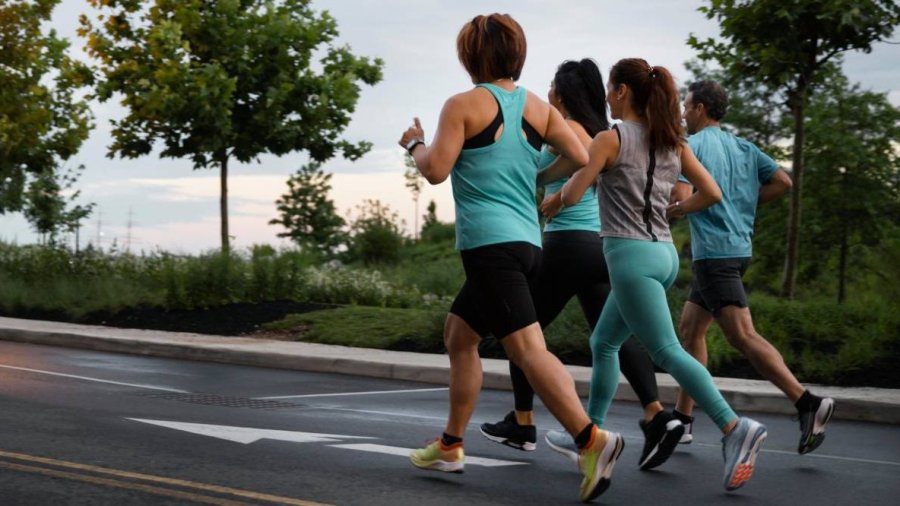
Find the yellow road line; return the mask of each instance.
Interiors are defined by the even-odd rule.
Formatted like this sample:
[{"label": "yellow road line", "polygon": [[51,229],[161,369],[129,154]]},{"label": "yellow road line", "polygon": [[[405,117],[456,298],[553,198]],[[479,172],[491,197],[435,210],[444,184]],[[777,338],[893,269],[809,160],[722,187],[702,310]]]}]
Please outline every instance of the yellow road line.
[{"label": "yellow road line", "polygon": [[0,468],[23,472],[40,474],[56,478],[62,478],[122,489],[135,490],[152,494],[188,500],[199,503],[209,504],[217,506],[248,506],[245,503],[170,489],[156,487],[149,485],[128,482],[57,470],[0,461]]},{"label": "yellow road line", "polygon": [[[110,475],[118,477],[142,480],[162,484],[179,486],[199,490],[224,494],[260,501],[264,501],[293,506],[328,506],[322,503],[243,490],[227,487],[139,473],[65,461],[0,450],[0,457],[19,460],[28,462],[46,464],[60,467]],[[0,462],[4,468],[16,464]]]}]

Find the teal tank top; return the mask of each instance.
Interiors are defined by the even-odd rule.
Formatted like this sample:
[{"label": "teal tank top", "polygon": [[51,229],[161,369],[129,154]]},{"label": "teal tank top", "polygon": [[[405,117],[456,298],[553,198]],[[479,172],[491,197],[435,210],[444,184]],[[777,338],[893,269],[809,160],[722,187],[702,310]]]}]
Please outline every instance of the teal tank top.
[{"label": "teal tank top", "polygon": [[529,145],[522,133],[522,117],[527,94],[525,89],[521,87],[508,91],[490,84],[482,83],[477,86],[487,89],[496,99],[504,116],[501,136],[488,146],[462,150],[451,172],[451,181],[455,206],[456,226],[456,249],[463,250],[507,242],[527,242],[541,248],[541,235],[538,217],[538,210],[535,204],[536,180],[540,152]]},{"label": "teal tank top", "polygon": [[[580,201],[573,206],[565,207],[545,225],[544,232],[580,230],[600,232],[601,228],[599,205],[595,184],[587,189]],[[545,185],[545,197],[560,192],[569,177],[552,182]],[[539,166],[544,169],[558,157],[550,153],[546,144],[542,151]]]}]

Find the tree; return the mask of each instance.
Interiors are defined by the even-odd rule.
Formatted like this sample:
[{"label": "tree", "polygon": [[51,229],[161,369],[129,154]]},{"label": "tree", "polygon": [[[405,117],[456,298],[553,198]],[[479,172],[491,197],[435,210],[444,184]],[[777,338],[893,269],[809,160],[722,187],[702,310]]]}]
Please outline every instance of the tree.
[{"label": "tree", "polygon": [[872,43],[889,37],[900,20],[900,6],[893,0],[709,0],[709,6],[700,7],[700,11],[719,23],[723,42],[710,39],[701,41],[691,34],[688,43],[699,51],[700,59],[717,61],[723,68],[763,83],[773,92],[783,95],[783,102],[793,119],[792,179],[793,184],[787,234],[787,247],[781,295],[788,298],[793,297],[798,263],[804,164],[805,112],[817,74],[837,55],[850,50],[871,51]]},{"label": "tree", "polygon": [[278,234],[279,237],[289,237],[300,246],[315,250],[326,255],[334,253],[335,249],[345,242],[345,235],[342,230],[346,221],[338,215],[333,201],[327,197],[331,189],[330,179],[333,175],[322,172],[320,163],[312,162],[303,166],[287,180],[288,192],[276,201],[277,210],[281,213],[281,219],[272,219],[269,224],[283,226],[287,231]]},{"label": "tree", "polygon": [[91,116],[87,101],[75,97],[78,91],[91,83],[91,74],[86,66],[70,59],[67,53],[69,43],[58,38],[54,30],[45,33],[41,26],[50,20],[52,11],[60,0],[13,1],[0,2],[0,106],[0,214],[21,210],[25,203],[25,188],[33,178],[51,179],[62,160],[66,160],[76,153],[91,129]]},{"label": "tree", "polygon": [[377,199],[367,199],[362,204],[357,206],[357,216],[350,224],[352,239],[350,245],[350,252],[351,258],[361,259],[366,265],[395,263],[399,260],[400,250],[403,243],[402,224],[397,213]]},{"label": "tree", "polygon": [[408,152],[405,156],[405,163],[406,169],[404,174],[405,186],[412,192],[415,210],[414,211],[414,239],[418,240],[420,233],[418,222],[419,204],[419,200],[423,187],[424,179],[418,170],[415,161]]},{"label": "tree", "polygon": [[816,218],[814,227],[821,233],[809,232],[818,255],[836,251],[837,301],[846,300],[849,270],[861,270],[860,251],[856,252],[857,261],[849,261],[859,247],[873,248],[882,244],[900,224],[900,156],[896,142],[900,137],[900,111],[890,103],[885,94],[862,91],[858,85],[851,85],[843,75],[831,79],[826,87],[811,100],[808,110],[807,162],[808,166],[808,199],[804,204]]},{"label": "tree", "polygon": [[80,33],[87,38],[88,53],[97,60],[102,79],[97,88],[97,98],[103,103],[119,93],[128,112],[123,120],[113,122],[113,141],[108,155],[134,158],[150,153],[157,141],[162,143],[161,157],[190,158],[195,169],[215,167],[220,171],[221,244],[224,252],[229,246],[227,194],[228,165],[232,158],[245,164],[267,153],[279,155],[305,150],[315,162],[323,162],[338,154],[356,160],[372,147],[368,142],[351,143],[338,138],[349,123],[360,93],[359,81],[372,86],[382,79],[382,60],[355,56],[347,46],[334,46],[338,33],[336,21],[326,12],[314,12],[308,0],[258,0],[200,1],[155,0],[149,8],[141,0],[88,0],[99,11],[97,27],[82,15]]},{"label": "tree", "polygon": [[90,215],[94,207],[94,203],[69,207],[70,203],[75,201],[80,195],[80,191],[72,191],[85,166],[81,165],[76,169],[60,173],[55,171],[42,173],[30,182],[25,201],[24,214],[35,230],[44,239],[48,239],[51,243],[55,242],[60,232],[77,232],[82,221]]}]

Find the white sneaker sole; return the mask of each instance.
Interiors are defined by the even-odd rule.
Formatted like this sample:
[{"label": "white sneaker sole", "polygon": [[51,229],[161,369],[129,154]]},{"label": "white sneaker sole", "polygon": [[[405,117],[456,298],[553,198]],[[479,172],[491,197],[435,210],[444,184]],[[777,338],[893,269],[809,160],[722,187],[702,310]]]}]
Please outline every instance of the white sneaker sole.
[{"label": "white sneaker sole", "polygon": [[413,465],[420,469],[452,473],[464,473],[464,461],[447,461],[439,460],[428,463],[420,461],[411,455],[410,460]]},{"label": "white sneaker sole", "polygon": [[578,452],[574,451],[570,448],[565,447],[554,444],[550,439],[545,436],[545,441],[550,448],[560,454],[564,456],[578,466],[579,456]]}]

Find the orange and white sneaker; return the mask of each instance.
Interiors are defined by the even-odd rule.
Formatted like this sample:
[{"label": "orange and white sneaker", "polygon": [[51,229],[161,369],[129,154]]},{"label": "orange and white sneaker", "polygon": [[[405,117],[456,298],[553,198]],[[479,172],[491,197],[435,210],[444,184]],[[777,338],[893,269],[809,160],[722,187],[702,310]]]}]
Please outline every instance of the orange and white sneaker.
[{"label": "orange and white sneaker", "polygon": [[741,417],[732,431],[722,438],[725,467],[724,483],[725,489],[729,491],[738,489],[750,479],[753,473],[757,456],[761,446],[767,435],[767,428],[760,423],[748,418]]},{"label": "orange and white sneaker", "polygon": [[583,476],[580,491],[580,498],[582,502],[588,502],[599,496],[609,487],[613,468],[624,447],[624,440],[620,434],[606,431],[594,426],[591,435],[589,444],[579,452],[578,464]]},{"label": "orange and white sneaker", "polygon": [[463,473],[464,469],[464,452],[462,443],[456,443],[449,446],[445,446],[439,437],[425,447],[413,451],[410,455],[410,461],[417,467],[422,469],[456,473]]}]

